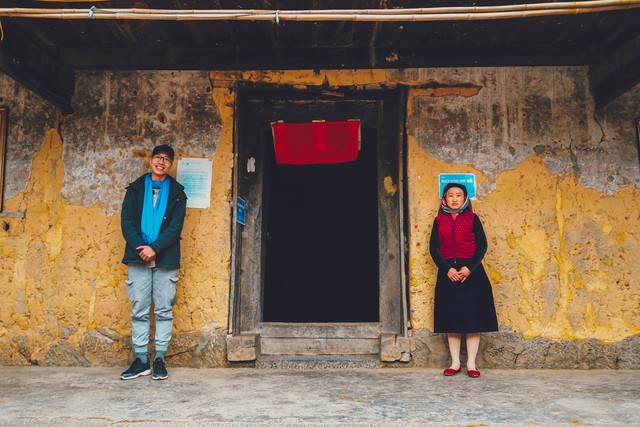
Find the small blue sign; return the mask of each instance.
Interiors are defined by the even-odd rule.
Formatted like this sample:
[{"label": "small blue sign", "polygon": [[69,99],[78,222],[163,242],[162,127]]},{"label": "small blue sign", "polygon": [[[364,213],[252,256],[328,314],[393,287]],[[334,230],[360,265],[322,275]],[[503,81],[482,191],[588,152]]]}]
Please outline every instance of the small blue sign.
[{"label": "small blue sign", "polygon": [[236,221],[244,226],[246,221],[245,217],[246,209],[246,201],[239,197],[237,198],[236,209]]},{"label": "small blue sign", "polygon": [[470,199],[476,199],[476,183],[475,174],[465,173],[458,174],[452,173],[440,173],[439,176],[439,197],[443,197],[442,193],[446,185],[450,183],[455,183],[464,184],[467,189],[467,194]]}]

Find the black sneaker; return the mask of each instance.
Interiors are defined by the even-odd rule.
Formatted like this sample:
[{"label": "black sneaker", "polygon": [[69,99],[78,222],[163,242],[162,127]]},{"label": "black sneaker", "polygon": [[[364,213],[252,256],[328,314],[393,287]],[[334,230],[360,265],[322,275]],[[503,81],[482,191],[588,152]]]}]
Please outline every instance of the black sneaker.
[{"label": "black sneaker", "polygon": [[153,374],[152,378],[155,380],[163,380],[168,378],[168,373],[163,359],[159,357],[154,360],[153,365]]},{"label": "black sneaker", "polygon": [[121,374],[120,378],[124,380],[134,379],[142,376],[151,375],[150,365],[149,361],[143,363],[140,358],[136,358],[128,370],[125,371]]}]

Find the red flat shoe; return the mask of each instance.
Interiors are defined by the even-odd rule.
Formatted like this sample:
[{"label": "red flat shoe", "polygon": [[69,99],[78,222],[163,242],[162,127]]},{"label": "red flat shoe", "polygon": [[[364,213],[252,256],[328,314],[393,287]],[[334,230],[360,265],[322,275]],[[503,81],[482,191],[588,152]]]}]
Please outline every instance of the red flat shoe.
[{"label": "red flat shoe", "polygon": [[480,372],[477,370],[467,370],[468,376],[472,378],[476,378],[480,376]]},{"label": "red flat shoe", "polygon": [[457,369],[448,368],[444,370],[443,374],[446,376],[453,376],[461,372],[462,368],[463,367],[461,367],[456,370]]}]

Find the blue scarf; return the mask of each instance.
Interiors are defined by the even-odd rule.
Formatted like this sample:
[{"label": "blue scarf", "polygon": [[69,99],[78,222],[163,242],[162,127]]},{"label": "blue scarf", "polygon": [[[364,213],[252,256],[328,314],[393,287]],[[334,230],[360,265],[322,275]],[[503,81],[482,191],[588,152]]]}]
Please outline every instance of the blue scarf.
[{"label": "blue scarf", "polygon": [[[159,234],[161,225],[166,211],[169,196],[170,182],[168,177],[163,181],[154,181],[151,177],[151,172],[145,177],[145,188],[141,224],[142,237],[146,244],[151,244],[156,240]],[[154,208],[153,201],[153,188],[160,188]]]}]

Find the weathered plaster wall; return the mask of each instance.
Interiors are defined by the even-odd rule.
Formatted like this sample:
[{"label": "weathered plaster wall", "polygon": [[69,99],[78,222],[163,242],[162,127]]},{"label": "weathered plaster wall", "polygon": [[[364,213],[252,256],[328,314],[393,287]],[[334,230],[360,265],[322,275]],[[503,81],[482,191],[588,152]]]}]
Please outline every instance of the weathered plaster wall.
[{"label": "weathered plaster wall", "polygon": [[[466,85],[479,89],[475,96],[463,95],[440,96],[442,92],[433,94],[415,90],[411,108],[416,113],[410,116],[409,123],[412,135],[422,150],[448,163],[460,163],[472,165],[487,177],[479,191],[488,193],[494,189],[500,172],[515,168],[526,159],[533,155],[539,156],[548,170],[555,175],[575,175],[581,185],[610,195],[621,188],[630,185],[639,187],[638,154],[632,134],[634,130],[629,111],[638,105],[637,88],[618,103],[620,107],[610,106],[611,113],[604,116],[617,123],[603,123],[594,116],[595,106],[590,94],[586,69],[578,67],[556,68],[523,68],[433,70],[413,70],[407,73],[417,81],[430,79],[449,86]],[[623,135],[612,135],[613,132],[627,132]],[[623,111],[627,111],[627,117],[622,117]]]},{"label": "weathered plaster wall", "polygon": [[[74,101],[75,113],[66,118],[61,132],[65,142],[64,158],[67,171],[64,178],[63,193],[65,200],[74,205],[99,205],[109,214],[119,212],[122,191],[128,183],[147,170],[147,165],[139,160],[147,153],[143,151],[163,142],[175,147],[178,155],[197,157],[214,157],[222,130],[222,120],[219,112],[212,100],[211,85],[205,73],[169,72],[148,72],[100,73],[92,72],[84,74],[78,79]],[[97,190],[104,187],[120,189],[118,194]]]},{"label": "weathered plaster wall", "polygon": [[[464,70],[463,74],[433,76],[439,82],[470,83],[481,88],[477,93],[441,96],[417,90],[409,95],[408,133],[409,185],[411,315],[423,363],[442,363],[442,342],[426,332],[433,327],[432,309],[435,269],[427,251],[430,228],[438,206],[437,175],[443,172],[475,172],[480,184],[475,209],[482,219],[489,239],[489,251],[484,261],[493,285],[502,334],[487,335],[484,363],[507,367],[633,367],[638,361],[638,334],[640,330],[640,284],[636,276],[640,270],[640,171],[633,116],[640,106],[638,87],[596,116],[584,68],[524,69]],[[418,70],[418,76],[430,71]]]},{"label": "weathered plaster wall", "polygon": [[[224,345],[228,312],[230,195],[232,162],[231,144],[233,96],[227,89],[213,89],[206,73],[84,73],[78,75],[73,115],[59,118],[58,123],[49,123],[37,114],[19,117],[29,131],[17,133],[32,144],[30,153],[14,135],[13,123],[8,145],[7,170],[13,188],[23,189],[5,199],[5,213],[23,212],[24,218],[3,217],[9,229],[1,235],[3,254],[1,269],[3,279],[0,292],[0,364],[45,364],[68,365],[105,364],[124,365],[130,344],[129,308],[124,283],[127,268],[120,263],[124,244],[119,223],[119,208],[127,183],[148,170],[148,156],[153,145],[165,142],[174,146],[178,156],[214,158],[211,209],[188,209],[183,236],[183,272],[177,294],[174,338],[169,355],[178,364],[217,366],[224,363]],[[17,110],[40,105],[37,100],[18,101]],[[17,163],[27,173],[13,175]]]},{"label": "weathered plaster wall", "polygon": [[32,159],[44,141],[46,130],[58,127],[58,110],[53,106],[0,72],[0,105],[9,109],[7,140],[11,142],[6,151],[5,178],[4,183],[4,198],[11,198],[25,189],[29,176]]},{"label": "weathered plaster wall", "polygon": [[435,269],[428,254],[428,237],[437,206],[437,174],[443,172],[474,172],[480,184],[475,208],[483,220],[490,244],[485,264],[493,283],[501,331],[483,339],[483,366],[522,367],[639,367],[640,287],[638,282],[640,226],[640,171],[633,119],[640,106],[640,86],[595,115],[584,67],[558,68],[452,69],[266,72],[194,72],[78,73],[73,116],[59,117],[54,109],[0,75],[1,97],[12,104],[12,124],[8,150],[5,211],[25,212],[25,219],[4,217],[10,230],[0,232],[2,249],[0,295],[0,364],[124,364],[129,351],[129,305],[123,283],[127,269],[119,263],[123,246],[118,213],[126,184],[146,170],[145,159],[154,143],[169,142],[184,156],[214,158],[211,209],[188,209],[183,239],[183,265],[176,306],[175,331],[169,354],[172,365],[215,366],[223,365],[230,277],[231,186],[234,92],[237,82],[257,82],[304,89],[309,86],[377,88],[403,85],[408,88],[406,135],[408,160],[409,276],[414,365],[441,367],[448,357],[443,337],[432,334],[432,310]]}]

